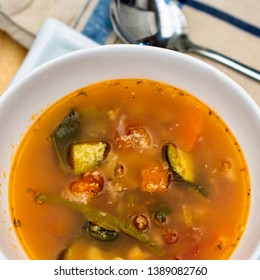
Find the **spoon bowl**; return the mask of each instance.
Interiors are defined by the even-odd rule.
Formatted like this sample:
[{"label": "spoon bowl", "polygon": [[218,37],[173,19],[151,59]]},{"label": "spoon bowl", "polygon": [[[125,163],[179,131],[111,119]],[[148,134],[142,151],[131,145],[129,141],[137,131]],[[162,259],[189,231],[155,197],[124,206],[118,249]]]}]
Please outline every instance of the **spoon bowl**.
[{"label": "spoon bowl", "polygon": [[185,17],[182,11],[175,0],[147,0],[143,1],[123,0],[111,0],[110,13],[111,22],[116,33],[123,42],[133,44],[147,45],[166,48],[185,53],[192,53],[209,58],[225,65],[258,81],[260,81],[260,74],[257,70],[243,64],[218,52],[197,45],[190,41],[188,34],[188,29]]}]

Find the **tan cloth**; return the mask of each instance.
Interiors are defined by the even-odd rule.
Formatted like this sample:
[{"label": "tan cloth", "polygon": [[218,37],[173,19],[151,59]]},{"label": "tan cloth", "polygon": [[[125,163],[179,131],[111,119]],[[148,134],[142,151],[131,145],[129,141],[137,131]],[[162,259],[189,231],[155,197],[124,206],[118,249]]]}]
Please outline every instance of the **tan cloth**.
[{"label": "tan cloth", "polygon": [[58,19],[71,26],[75,26],[77,20],[84,7],[86,0],[78,0],[74,1],[66,0],[0,0],[0,29],[3,29],[24,46],[29,49],[38,31],[45,20],[49,17],[53,17]]},{"label": "tan cloth", "polygon": [[[218,51],[258,70],[260,69],[260,44],[259,35],[260,19],[259,15],[260,7],[260,0],[213,0],[191,0],[183,1],[179,0],[183,6],[183,10],[186,16],[189,27],[189,33],[193,42],[199,45]],[[25,47],[29,49],[36,35],[46,18],[51,17],[58,19],[100,44],[118,43],[117,36],[113,33],[111,24],[109,20],[109,0],[76,0],[72,1],[68,0],[0,0],[0,28],[8,33]],[[204,58],[196,56],[196,57],[209,63],[228,75],[247,91],[260,107],[260,87],[258,82],[247,77],[214,61]],[[253,33],[246,29],[241,28],[241,22],[247,24],[256,29]],[[234,22],[227,20],[230,16],[234,17]],[[202,4],[203,7],[197,7],[197,4]],[[221,18],[221,13],[224,14],[225,18]],[[214,12],[221,12],[217,16]]]}]

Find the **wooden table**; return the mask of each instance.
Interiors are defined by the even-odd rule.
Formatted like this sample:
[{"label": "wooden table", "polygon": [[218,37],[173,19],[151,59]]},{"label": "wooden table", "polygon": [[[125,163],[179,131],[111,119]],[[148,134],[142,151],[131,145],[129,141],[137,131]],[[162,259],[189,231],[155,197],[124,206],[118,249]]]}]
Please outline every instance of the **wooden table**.
[{"label": "wooden table", "polygon": [[20,66],[27,53],[27,50],[21,46],[16,42],[8,35],[0,30],[0,96],[3,93],[15,74],[18,69]]}]

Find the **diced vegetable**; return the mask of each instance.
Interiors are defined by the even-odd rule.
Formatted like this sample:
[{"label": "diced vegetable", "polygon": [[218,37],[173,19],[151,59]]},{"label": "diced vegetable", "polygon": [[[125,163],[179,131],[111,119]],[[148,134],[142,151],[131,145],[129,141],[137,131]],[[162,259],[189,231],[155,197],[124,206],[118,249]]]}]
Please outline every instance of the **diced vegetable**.
[{"label": "diced vegetable", "polygon": [[193,169],[194,171],[193,162],[191,156],[187,153],[177,148],[174,144],[170,143],[169,142],[166,146],[166,158],[169,165],[173,172],[180,177],[185,180],[190,182],[194,182],[194,174]]},{"label": "diced vegetable", "polygon": [[145,128],[139,125],[135,125],[137,126],[132,126],[127,129],[127,138],[126,143],[127,141],[129,145],[138,150],[142,150],[147,149],[151,146],[151,137],[148,132]]},{"label": "diced vegetable", "polygon": [[149,193],[163,193],[167,191],[168,190],[169,180],[169,174],[168,167],[162,164],[158,164],[150,166],[147,168],[142,170],[142,186],[143,190]]},{"label": "diced vegetable", "polygon": [[131,221],[123,218],[118,217],[109,213],[101,211],[101,210],[96,208],[89,204],[82,204],[74,201],[70,201],[59,196],[48,196],[44,194],[38,194],[35,199],[36,202],[40,200],[42,202],[46,202],[51,204],[60,205],[72,210],[80,213],[89,221],[104,228],[118,232],[122,232],[130,237],[131,237],[138,241],[155,254],[159,256],[163,254],[162,248],[157,245],[149,236],[143,233],[136,229]]},{"label": "diced vegetable", "polygon": [[189,184],[192,188],[200,193],[205,196],[209,195],[208,194],[207,191],[195,182],[195,178],[193,161],[191,155],[179,149],[172,143],[167,143],[163,149],[164,156],[169,165],[169,166],[173,173],[177,178],[180,178]]},{"label": "diced vegetable", "polygon": [[101,142],[86,142],[82,141],[84,142],[76,142],[71,145],[70,150],[70,162],[73,170],[76,175],[84,173],[89,171],[94,168],[102,162],[105,158],[109,147],[108,143],[100,141]]},{"label": "diced vegetable", "polygon": [[134,125],[130,125],[132,126],[126,124],[126,115],[122,115],[119,121],[117,128],[117,132],[115,138],[115,140],[120,148],[133,148],[141,152],[151,147],[152,141],[152,139],[148,130],[143,126],[139,124]]},{"label": "diced vegetable", "polygon": [[97,198],[102,194],[104,185],[104,181],[103,174],[97,170],[92,170],[92,171],[82,174],[81,174],[80,178],[79,178],[72,182],[69,188],[65,189],[63,192],[63,196],[71,200],[86,204],[87,203],[89,199],[93,199]]},{"label": "diced vegetable", "polygon": [[117,231],[113,230],[109,230],[102,227],[91,222],[89,222],[88,231],[89,231],[89,235],[94,238],[101,241],[112,241],[116,239],[118,235]]},{"label": "diced vegetable", "polygon": [[76,139],[80,133],[81,129],[80,120],[80,116],[78,112],[74,110],[72,110],[69,114],[65,116],[59,125],[52,134],[51,137],[58,160],[60,165],[63,169],[66,167],[67,161],[67,149],[70,143]]},{"label": "diced vegetable", "polygon": [[198,140],[198,139],[202,132],[203,128],[203,117],[199,108],[193,107],[195,108],[188,108],[190,109],[182,113],[183,123],[181,127],[180,125],[180,129],[175,135],[175,137],[178,142],[178,143],[182,150],[188,152],[192,151],[194,147]]}]

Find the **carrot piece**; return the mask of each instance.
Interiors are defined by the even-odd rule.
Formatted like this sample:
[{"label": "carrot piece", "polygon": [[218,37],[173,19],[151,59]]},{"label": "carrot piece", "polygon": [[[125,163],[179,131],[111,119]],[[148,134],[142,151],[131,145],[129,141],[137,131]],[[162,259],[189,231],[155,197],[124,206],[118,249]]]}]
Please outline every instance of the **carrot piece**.
[{"label": "carrot piece", "polygon": [[183,113],[183,121],[184,125],[180,126],[176,136],[179,146],[183,151],[190,152],[194,147],[194,146],[198,140],[198,139],[201,134],[203,127],[203,117],[198,107],[193,109],[195,110],[191,110],[186,113]]},{"label": "carrot piece", "polygon": [[153,165],[148,167],[148,168],[142,170],[142,189],[147,192],[152,193],[163,193],[167,191],[168,190],[169,180],[169,171],[167,166],[160,164],[156,164],[158,165]]}]

